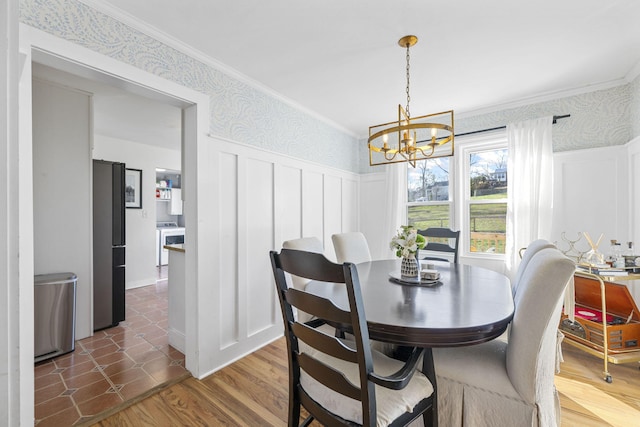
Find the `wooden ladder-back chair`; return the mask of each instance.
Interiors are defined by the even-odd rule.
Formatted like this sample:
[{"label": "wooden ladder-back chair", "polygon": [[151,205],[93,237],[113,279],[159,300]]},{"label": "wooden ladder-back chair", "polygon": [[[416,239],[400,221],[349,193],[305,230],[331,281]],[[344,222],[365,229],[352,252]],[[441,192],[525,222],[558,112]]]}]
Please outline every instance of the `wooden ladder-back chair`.
[{"label": "wooden ladder-back chair", "polygon": [[[294,249],[323,254],[324,250],[322,242],[316,237],[306,237],[302,238],[294,239],[284,241],[282,247],[286,249]],[[294,287],[303,291],[309,281],[308,279],[295,276],[291,276],[291,282]],[[312,316],[306,313],[297,310],[298,319],[303,322],[307,322],[312,320]]]},{"label": "wooden ladder-back chair", "polygon": [[[306,426],[314,419],[326,426],[396,426],[405,425],[423,415],[424,425],[431,425],[433,387],[427,378],[415,368],[423,353],[422,349],[414,348],[407,363],[392,359],[370,348],[366,321],[356,267],[351,263],[337,264],[333,263],[320,254],[302,251],[283,249],[280,254],[271,250],[270,255],[284,322],[289,364],[289,426],[299,425],[302,406],[310,415],[301,425]],[[344,286],[348,297],[348,307],[338,307],[330,300],[287,286],[285,273],[317,281],[328,282],[327,286]],[[311,326],[295,320],[293,314],[294,307],[326,321],[334,326],[339,325],[353,333],[353,342],[340,339]]]},{"label": "wooden ladder-back chair", "polygon": [[[418,233],[426,237],[427,239],[427,244],[423,250],[426,251],[441,252],[453,254],[453,263],[458,264],[458,251],[460,231],[454,231],[447,228],[428,228],[424,230],[418,230]],[[431,242],[429,238],[447,239],[451,239],[455,242],[453,247],[448,243]],[[428,256],[421,259],[431,260],[448,261],[448,259],[430,256]]]}]

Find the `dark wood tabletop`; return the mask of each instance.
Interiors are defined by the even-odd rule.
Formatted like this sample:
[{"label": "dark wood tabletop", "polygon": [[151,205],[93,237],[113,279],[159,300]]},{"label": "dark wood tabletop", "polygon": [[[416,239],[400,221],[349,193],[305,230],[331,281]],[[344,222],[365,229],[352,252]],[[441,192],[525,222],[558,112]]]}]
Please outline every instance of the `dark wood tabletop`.
[{"label": "dark wood tabletop", "polygon": [[[390,280],[390,272],[400,272],[400,259],[365,262],[357,265],[366,316],[371,339],[403,345],[427,347],[449,347],[475,344],[491,340],[502,334],[513,316],[514,307],[509,278],[501,274],[487,269],[468,265],[433,262],[440,273],[440,283],[433,286],[401,285]],[[341,308],[348,308],[344,285],[321,282],[309,282],[305,291],[328,298]]]}]

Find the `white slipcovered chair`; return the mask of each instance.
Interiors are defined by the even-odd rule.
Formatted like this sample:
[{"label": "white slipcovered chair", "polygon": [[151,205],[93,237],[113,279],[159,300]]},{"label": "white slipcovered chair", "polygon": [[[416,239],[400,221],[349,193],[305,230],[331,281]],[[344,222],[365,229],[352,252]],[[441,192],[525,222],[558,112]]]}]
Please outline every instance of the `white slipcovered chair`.
[{"label": "white slipcovered chair", "polygon": [[[301,238],[288,240],[283,242],[283,248],[298,250],[323,254],[324,250],[322,242],[316,237],[305,237]],[[311,280],[293,275],[290,276],[293,287],[300,290],[305,290],[307,283]],[[299,321],[303,323],[312,319],[312,316],[301,311],[295,311]]]},{"label": "white slipcovered chair", "polygon": [[526,247],[523,255],[517,270],[515,278],[512,283],[512,293],[515,299],[518,286],[526,267],[533,256],[534,255],[541,250],[547,248],[554,248],[555,246],[550,242],[544,239],[539,239],[532,242]]},{"label": "white slipcovered chair", "polygon": [[493,427],[532,426],[543,427],[559,425],[560,407],[554,381],[556,334],[562,303],[562,294],[575,269],[575,264],[555,248],[545,248],[533,255],[526,266],[519,283],[514,316],[507,341],[495,340],[475,346],[437,349],[433,351],[438,393],[438,413],[439,425],[450,427],[467,426],[489,426]]},{"label": "white slipcovered chair", "polygon": [[367,240],[361,232],[346,232],[332,235],[332,240],[338,263],[350,262],[356,264],[363,262],[371,261],[371,256]]},{"label": "white slipcovered chair", "polygon": [[[544,239],[539,239],[530,243],[526,248],[521,248],[525,251],[521,256],[521,261],[517,270],[515,279],[512,283],[512,293],[515,300],[517,293],[518,285],[529,262],[534,255],[541,250],[547,248],[556,248],[556,246],[550,242]],[[556,340],[556,359],[555,372],[560,373],[560,363],[564,360],[563,357],[561,344],[564,338],[564,334],[558,329],[556,332],[557,337]],[[497,339],[508,340],[508,330]]]},{"label": "white slipcovered chair", "polygon": [[[282,247],[286,249],[302,250],[304,251],[324,254],[324,250],[322,242],[316,237],[305,237],[301,238],[284,241]],[[296,289],[304,290],[309,280],[295,276],[291,276],[293,285]]]}]

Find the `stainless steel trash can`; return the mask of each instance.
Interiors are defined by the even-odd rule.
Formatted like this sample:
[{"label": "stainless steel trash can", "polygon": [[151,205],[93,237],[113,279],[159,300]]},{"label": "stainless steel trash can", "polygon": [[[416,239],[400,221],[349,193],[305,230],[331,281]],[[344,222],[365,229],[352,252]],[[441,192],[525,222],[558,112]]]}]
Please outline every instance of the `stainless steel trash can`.
[{"label": "stainless steel trash can", "polygon": [[73,273],[66,272],[62,273],[34,275],[34,308],[35,362],[37,362],[58,356],[73,351],[75,347],[76,292],[77,284],[77,276]]}]

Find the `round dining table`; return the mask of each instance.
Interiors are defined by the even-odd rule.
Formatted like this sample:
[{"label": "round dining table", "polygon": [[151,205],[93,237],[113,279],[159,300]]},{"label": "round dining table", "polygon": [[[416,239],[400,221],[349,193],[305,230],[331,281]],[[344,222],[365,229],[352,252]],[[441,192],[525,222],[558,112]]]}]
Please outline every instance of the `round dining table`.
[{"label": "round dining table", "polygon": [[[513,316],[514,306],[509,278],[504,275],[488,269],[469,265],[430,261],[441,276],[436,283],[420,284],[402,284],[393,277],[401,278],[399,274],[401,260],[372,261],[356,264],[370,339],[408,346],[432,347],[449,347],[471,345],[491,340],[501,335],[506,329]],[[340,308],[349,309],[344,285],[312,281],[306,286],[305,291],[331,300]]]},{"label": "round dining table", "polygon": [[[401,260],[372,261],[356,264],[370,339],[405,346],[425,347],[422,371],[434,385],[433,402],[433,426],[437,427],[437,390],[435,370],[431,348],[465,346],[485,342],[500,336],[506,329],[514,314],[514,305],[509,278],[504,275],[488,269],[462,264],[428,261],[439,272],[439,280],[433,283],[413,283],[399,274]],[[329,299],[340,308],[349,310],[345,285],[324,282],[310,281],[304,291]]]}]

